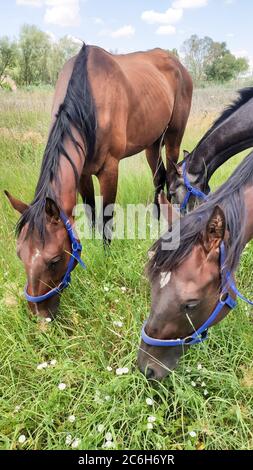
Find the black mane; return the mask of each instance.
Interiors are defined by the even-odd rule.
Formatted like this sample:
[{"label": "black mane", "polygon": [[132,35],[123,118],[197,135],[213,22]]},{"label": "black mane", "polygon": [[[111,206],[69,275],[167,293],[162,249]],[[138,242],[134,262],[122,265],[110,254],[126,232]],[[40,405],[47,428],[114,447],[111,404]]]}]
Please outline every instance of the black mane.
[{"label": "black mane", "polygon": [[[61,155],[65,157],[70,163],[74,172],[77,184],[79,179],[76,167],[70,156],[64,147],[64,139],[69,138],[80,154],[83,153],[87,159],[91,159],[93,155],[96,141],[96,113],[87,73],[87,60],[89,51],[89,47],[84,44],[77,57],[74,66],[71,78],[70,78],[64,102],[60,105],[55,122],[51,130],[43,157],[40,174],[35,193],[34,199],[28,208],[21,217],[16,226],[16,232],[18,236],[23,228],[28,222],[28,234],[32,233],[35,227],[38,231],[40,237],[44,242],[45,236],[45,201],[48,196],[57,202],[57,198],[51,184],[53,180],[58,186],[62,183],[59,174],[59,166]],[[82,138],[82,146],[77,142],[72,131],[74,128]]]},{"label": "black mane", "polygon": [[234,113],[242,106],[248,102],[249,100],[253,98],[253,87],[247,87],[238,91],[239,96],[238,97],[232,104],[225,109],[219,117],[215,120],[213,124],[208,131],[207,131],[199,142],[194,150],[196,150],[205,139],[220,125]]},{"label": "black mane", "polygon": [[224,212],[229,233],[229,240],[227,243],[227,255],[225,263],[227,269],[233,273],[238,264],[243,247],[243,239],[245,232],[246,214],[244,196],[244,190],[246,186],[253,185],[253,152],[251,152],[241,163],[230,177],[217,191],[210,195],[207,201],[201,205],[196,209],[182,218],[178,221],[179,227],[176,223],[175,229],[180,235],[180,244],[178,248],[172,251],[162,250],[163,236],[156,242],[151,249],[155,253],[149,262],[147,268],[151,280],[159,271],[170,271],[181,263],[190,253],[195,245],[201,242],[202,236],[215,207],[220,206]]}]

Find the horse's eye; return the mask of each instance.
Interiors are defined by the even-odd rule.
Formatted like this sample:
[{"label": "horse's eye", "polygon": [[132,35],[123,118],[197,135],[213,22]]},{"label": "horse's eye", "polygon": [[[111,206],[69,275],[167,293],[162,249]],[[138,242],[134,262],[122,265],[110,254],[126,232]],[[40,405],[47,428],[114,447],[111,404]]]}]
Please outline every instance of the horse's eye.
[{"label": "horse's eye", "polygon": [[48,268],[51,270],[57,269],[56,268],[61,260],[62,259],[61,256],[59,256],[51,260],[48,264]]},{"label": "horse's eye", "polygon": [[198,306],[199,302],[194,301],[196,302],[190,302],[186,304],[185,304],[184,308],[186,312],[194,311],[194,309]]}]

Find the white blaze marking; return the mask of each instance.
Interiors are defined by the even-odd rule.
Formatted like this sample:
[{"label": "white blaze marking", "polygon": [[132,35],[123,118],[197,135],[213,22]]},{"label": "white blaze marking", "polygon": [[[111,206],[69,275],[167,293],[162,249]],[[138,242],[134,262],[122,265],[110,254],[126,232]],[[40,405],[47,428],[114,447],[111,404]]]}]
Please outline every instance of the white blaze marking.
[{"label": "white blaze marking", "polygon": [[169,282],[171,278],[171,272],[161,272],[161,274],[160,285],[161,289],[165,287]]},{"label": "white blaze marking", "polygon": [[[30,276],[32,284],[32,294],[34,297],[34,289],[33,276],[34,264],[37,259],[42,256],[41,255],[40,250],[36,248],[35,253],[32,257],[31,265],[30,270]],[[35,306],[35,310],[37,315],[39,314],[38,306],[36,302],[34,305]]]}]

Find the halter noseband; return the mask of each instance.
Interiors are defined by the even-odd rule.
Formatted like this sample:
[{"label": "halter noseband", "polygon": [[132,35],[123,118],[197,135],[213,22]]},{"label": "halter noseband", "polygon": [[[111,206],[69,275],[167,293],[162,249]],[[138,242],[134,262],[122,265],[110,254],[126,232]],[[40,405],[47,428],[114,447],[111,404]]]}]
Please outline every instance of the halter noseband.
[{"label": "halter noseband", "polygon": [[81,256],[82,246],[76,237],[73,229],[66,215],[61,210],[60,217],[63,222],[68,234],[71,244],[72,249],[70,258],[65,275],[64,276],[60,283],[57,287],[53,288],[46,293],[42,295],[38,296],[33,296],[28,294],[27,289],[27,284],[24,290],[24,294],[27,301],[35,303],[39,303],[44,301],[58,294],[63,290],[68,287],[71,282],[71,273],[75,266],[75,260],[86,270],[86,267],[80,256]]},{"label": "halter noseband", "polygon": [[187,190],[187,192],[184,199],[180,209],[183,210],[185,210],[187,206],[189,200],[192,195],[201,199],[206,200],[207,200],[207,195],[202,192],[202,191],[198,189],[193,187],[190,183],[189,179],[187,175],[186,165],[186,161],[185,161],[182,166],[183,174],[184,184]]},{"label": "halter noseband", "polygon": [[192,345],[200,343],[208,338],[208,329],[213,323],[225,305],[231,309],[235,308],[237,302],[231,296],[228,291],[229,290],[233,291],[239,298],[253,306],[253,302],[249,300],[240,293],[236,287],[234,282],[231,277],[231,273],[227,272],[223,273],[224,265],[226,254],[224,243],[222,241],[220,248],[220,261],[221,283],[221,292],[219,300],[215,308],[205,323],[190,335],[182,339],[181,338],[164,340],[151,337],[146,334],[145,329],[147,322],[145,320],[142,330],[141,337],[144,342],[145,343],[151,346],[162,347],[177,346]]}]

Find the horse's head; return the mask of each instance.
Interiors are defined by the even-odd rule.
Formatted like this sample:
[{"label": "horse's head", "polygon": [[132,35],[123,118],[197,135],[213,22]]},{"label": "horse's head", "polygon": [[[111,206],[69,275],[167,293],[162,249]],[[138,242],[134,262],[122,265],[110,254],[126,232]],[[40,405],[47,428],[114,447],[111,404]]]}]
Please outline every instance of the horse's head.
[{"label": "horse's head", "polygon": [[[191,250],[182,260],[179,264],[173,262],[167,270],[159,268],[159,258],[164,255],[155,253],[150,262],[149,271],[152,298],[151,313],[145,326],[145,333],[150,337],[165,340],[174,340],[187,338],[203,325],[210,316],[216,305],[219,298],[221,281],[220,264],[220,245],[225,235],[225,216],[220,207],[216,206],[204,230],[196,240]],[[141,370],[148,378],[160,380],[176,367],[180,358],[189,346],[185,345],[156,346],[147,344],[142,339],[138,356],[138,363]],[[225,306],[213,324],[222,319],[229,310]],[[186,222],[187,215],[183,221]]]},{"label": "horse's head", "polygon": [[[190,152],[184,151],[184,161],[182,161],[177,164],[171,163],[171,168],[169,174],[169,179],[168,183],[169,189],[169,197],[172,204],[179,204],[182,208],[182,212],[189,212],[199,205],[203,200],[202,198],[195,195],[191,194],[188,201],[184,204],[188,192],[186,183],[185,178],[183,172],[183,163],[186,162]],[[210,189],[206,180],[206,172],[204,167],[203,171],[197,174],[192,174],[187,171],[187,180],[192,187],[196,189],[205,194],[209,193]],[[185,205],[185,207],[181,206]]]},{"label": "horse's head", "polygon": [[[40,236],[38,231],[35,226],[33,231],[29,231],[29,222],[25,223],[18,236],[17,243],[17,254],[24,265],[27,277],[27,294],[35,297],[42,296],[59,285],[66,271],[70,257],[71,245],[67,231],[60,217],[60,210],[57,204],[52,199],[47,198],[44,206],[45,234],[44,241]],[[33,302],[28,302],[29,306],[33,312],[42,317],[51,317],[55,315],[59,304],[59,293],[45,300],[37,303]],[[29,211],[29,206],[5,192],[13,208],[23,216]]]}]

